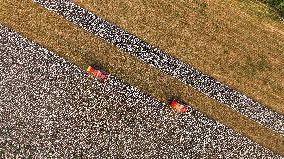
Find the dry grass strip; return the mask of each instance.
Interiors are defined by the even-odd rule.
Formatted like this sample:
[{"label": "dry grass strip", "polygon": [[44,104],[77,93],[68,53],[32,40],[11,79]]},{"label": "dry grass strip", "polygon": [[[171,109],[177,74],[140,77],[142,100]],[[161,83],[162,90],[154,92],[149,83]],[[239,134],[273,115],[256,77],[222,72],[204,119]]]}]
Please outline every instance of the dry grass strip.
[{"label": "dry grass strip", "polygon": [[202,71],[227,84],[231,87],[268,106],[278,112],[284,115],[284,36],[266,27],[254,18],[250,17],[243,11],[239,9],[237,1],[231,0],[226,1],[218,0],[211,1],[207,0],[191,0],[187,1],[181,0],[135,0],[131,1],[117,0],[106,1],[94,0],[74,0],[77,4],[118,25],[148,42],[155,45],[187,63],[191,64]]},{"label": "dry grass strip", "polygon": [[14,0],[8,1],[0,0],[1,7],[0,10],[0,23],[9,27],[18,32],[24,36],[57,53],[71,62],[85,69],[89,62],[100,59],[103,64],[111,67],[112,73],[138,88],[147,92],[156,98],[166,100],[169,95],[179,95],[188,102],[196,109],[231,128],[258,143],[272,150],[277,153],[284,155],[284,137],[268,129],[245,117],[225,106],[196,91],[190,87],[150,66],[108,44],[102,40],[79,28],[54,13],[47,10],[29,0],[21,1]]}]

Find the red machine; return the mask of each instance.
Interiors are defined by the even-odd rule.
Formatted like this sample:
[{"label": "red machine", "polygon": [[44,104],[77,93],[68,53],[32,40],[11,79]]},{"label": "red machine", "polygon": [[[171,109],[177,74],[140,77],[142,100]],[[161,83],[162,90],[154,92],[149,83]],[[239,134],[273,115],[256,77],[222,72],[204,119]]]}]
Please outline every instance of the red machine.
[{"label": "red machine", "polygon": [[183,113],[184,113],[188,110],[188,106],[180,102],[179,102],[175,99],[173,99],[170,104],[173,109],[178,112]]},{"label": "red machine", "polygon": [[160,99],[162,106],[162,108],[167,108],[165,107],[169,106],[174,110],[177,112],[182,113],[188,112],[191,113],[193,111],[191,106],[190,106],[185,102],[178,97],[171,97],[167,102],[163,102],[162,98],[161,101]]},{"label": "red machine", "polygon": [[87,72],[91,74],[96,78],[101,81],[105,81],[108,77],[109,79],[110,73],[110,72],[104,68],[98,65],[92,65],[94,66],[90,66],[87,68]]}]

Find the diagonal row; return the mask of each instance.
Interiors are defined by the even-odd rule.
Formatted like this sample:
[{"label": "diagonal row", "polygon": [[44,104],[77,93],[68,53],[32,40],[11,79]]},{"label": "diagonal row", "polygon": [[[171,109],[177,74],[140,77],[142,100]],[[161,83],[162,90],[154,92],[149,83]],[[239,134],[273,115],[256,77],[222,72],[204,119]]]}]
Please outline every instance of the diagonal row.
[{"label": "diagonal row", "polygon": [[242,93],[231,88],[211,77],[199,71],[188,64],[186,64],[155,47],[145,42],[144,41],[113,24],[103,19],[81,7],[69,1],[54,1],[34,0],[48,9],[54,11],[68,20],[93,33],[103,39],[143,61],[182,81],[210,97],[230,107],[236,111],[277,132],[284,136],[284,116],[272,110],[248,97]]},{"label": "diagonal row", "polygon": [[0,50],[1,54],[0,63],[0,106],[0,151],[4,151],[6,158],[23,158],[29,156],[37,158],[72,158],[84,156],[90,158],[106,158],[110,156],[121,158],[132,158],[170,156],[177,158],[206,158],[214,156],[218,158],[255,158],[268,157],[280,158],[282,157],[261,146],[220,123],[213,120],[197,111],[193,111],[192,115],[172,116],[170,112],[160,111],[158,101],[134,87],[111,75],[105,86],[100,82],[89,77],[86,72],[53,53],[0,25]]}]

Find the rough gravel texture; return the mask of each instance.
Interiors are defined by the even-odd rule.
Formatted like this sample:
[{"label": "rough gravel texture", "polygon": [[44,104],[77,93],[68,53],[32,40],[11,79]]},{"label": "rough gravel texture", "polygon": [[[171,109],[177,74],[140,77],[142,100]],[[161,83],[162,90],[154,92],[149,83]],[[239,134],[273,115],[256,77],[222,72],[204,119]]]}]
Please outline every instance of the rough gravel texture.
[{"label": "rough gravel texture", "polygon": [[213,78],[202,73],[190,65],[186,64],[155,47],[147,43],[133,35],[125,31],[117,26],[78,6],[68,0],[61,1],[47,0],[34,0],[50,10],[52,10],[63,16],[68,20],[82,27],[88,31],[91,32],[112,44],[146,62],[177,78],[185,83],[190,85],[210,97],[222,103],[223,103],[244,115],[269,128],[283,135],[284,135],[284,116],[255,101],[243,94],[232,89]]},{"label": "rough gravel texture", "polygon": [[112,76],[104,83],[99,82],[84,71],[36,44],[29,41],[5,27],[0,25],[0,106],[0,158],[21,158],[31,156],[35,158],[69,158],[73,157],[94,158],[147,158],[151,157],[158,158],[224,158],[282,158],[267,149],[238,134],[232,130],[194,110],[191,114],[175,114],[171,109],[162,109],[160,103],[148,95]]}]

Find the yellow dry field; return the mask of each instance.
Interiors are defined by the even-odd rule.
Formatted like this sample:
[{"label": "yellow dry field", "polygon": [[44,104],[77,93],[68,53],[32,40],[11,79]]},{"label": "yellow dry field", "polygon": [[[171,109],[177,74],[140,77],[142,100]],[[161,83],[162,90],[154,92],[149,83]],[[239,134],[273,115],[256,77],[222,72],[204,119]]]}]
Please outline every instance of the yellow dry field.
[{"label": "yellow dry field", "polygon": [[[264,104],[278,112],[284,115],[284,27],[271,21],[266,18],[260,18],[246,12],[250,9],[245,9],[245,0],[240,4],[242,2],[231,0],[152,0],[134,0],[130,1],[120,0],[110,0],[106,1],[94,0],[74,0],[74,2],[111,22],[134,34],[147,42],[156,46],[207,74],[225,83],[231,87],[244,93],[250,97]],[[259,4],[253,4],[263,9]]]},{"label": "yellow dry field", "polygon": [[280,22],[282,21],[277,20],[278,15],[277,12],[268,6],[256,0],[239,0],[238,6],[253,18],[255,19],[255,22],[264,26],[263,29],[265,29],[276,34],[280,34],[280,35],[284,36],[284,21]]},{"label": "yellow dry field", "polygon": [[[39,5],[34,3],[30,0],[19,1],[15,0],[6,1],[0,0],[0,23],[10,28],[33,41],[45,47],[63,57],[73,63],[83,68],[87,67],[88,63],[99,60],[103,64],[111,67],[111,71],[114,75],[119,77],[131,84],[148,93],[152,96],[158,99],[166,100],[169,94],[179,95],[196,109],[216,120],[233,129],[243,135],[277,153],[284,155],[284,137],[277,133],[260,125],[244,116],[223,105],[196,91],[189,86],[184,84],[176,79],[163,73],[158,70],[123,52],[95,36],[74,25],[70,22],[52,12],[45,9]],[[174,116],[179,114],[172,113]]]}]

